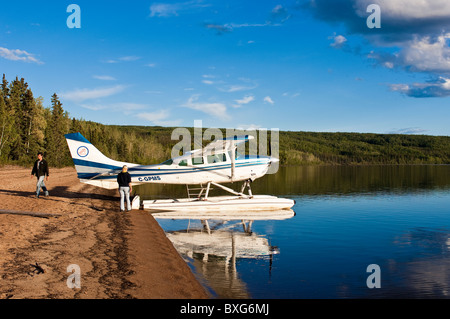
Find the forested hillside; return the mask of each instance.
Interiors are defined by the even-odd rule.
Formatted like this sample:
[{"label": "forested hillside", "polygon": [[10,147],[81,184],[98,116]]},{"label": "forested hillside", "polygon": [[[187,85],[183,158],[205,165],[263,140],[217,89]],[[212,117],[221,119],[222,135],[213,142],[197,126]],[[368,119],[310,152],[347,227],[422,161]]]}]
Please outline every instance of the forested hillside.
[{"label": "forested hillside", "polygon": [[[81,119],[72,118],[64,109],[57,95],[53,94],[50,99],[50,106],[45,106],[43,97],[34,97],[33,92],[25,80],[16,78],[9,83],[4,74],[0,89],[0,164],[30,165],[35,159],[37,151],[43,151],[51,166],[68,166],[73,165],[65,139],[64,134],[75,132],[80,132],[107,156],[118,160],[143,164],[151,164],[158,163],[170,158],[172,147],[180,141],[170,139],[174,128],[166,127],[120,126],[105,125]],[[359,133],[326,133],[279,131],[279,155],[282,165],[327,164],[347,165],[352,164],[450,164],[450,136],[440,136]],[[269,148],[278,146],[272,143]],[[188,128],[193,135],[193,128]],[[204,145],[209,141],[203,141]]]}]

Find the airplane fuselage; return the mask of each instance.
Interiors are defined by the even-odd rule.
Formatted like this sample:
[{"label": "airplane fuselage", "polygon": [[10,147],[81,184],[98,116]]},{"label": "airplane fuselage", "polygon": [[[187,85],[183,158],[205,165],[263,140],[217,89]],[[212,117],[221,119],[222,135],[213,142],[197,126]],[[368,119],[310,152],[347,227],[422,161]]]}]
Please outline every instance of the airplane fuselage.
[{"label": "airplane fuselage", "polygon": [[147,183],[196,185],[210,183],[226,183],[250,180],[254,180],[266,174],[272,162],[279,160],[268,156],[250,155],[240,155],[235,151],[225,148],[214,148],[213,146],[247,141],[248,137],[239,140],[233,139],[220,140],[211,146],[200,150],[196,150],[155,165],[142,165],[117,161],[109,158],[104,155],[93,145],[79,133],[66,134],[66,138],[78,176],[81,182],[104,188],[113,189],[118,187],[117,180],[117,175],[122,169],[123,165],[127,165],[133,185],[137,185]]},{"label": "airplane fuselage", "polygon": [[[196,184],[205,184],[209,182],[224,183],[243,181],[250,179],[254,180],[263,176],[266,174],[271,162],[271,158],[267,156],[240,156],[235,160],[234,175],[231,179],[231,162],[227,153],[227,160],[219,163],[208,163],[208,158],[204,156],[202,164],[194,164],[190,161],[184,165],[180,165],[175,163],[171,160],[161,164],[140,166],[129,166],[128,171],[131,175],[132,185],[137,185],[147,183],[170,184],[185,184],[189,185]],[[117,172],[111,172],[111,169],[104,172],[111,175],[105,175],[94,177],[83,182],[94,185],[110,188],[117,188],[116,182]],[[121,167],[115,169],[120,171]],[[107,184],[112,184],[108,187]]]}]

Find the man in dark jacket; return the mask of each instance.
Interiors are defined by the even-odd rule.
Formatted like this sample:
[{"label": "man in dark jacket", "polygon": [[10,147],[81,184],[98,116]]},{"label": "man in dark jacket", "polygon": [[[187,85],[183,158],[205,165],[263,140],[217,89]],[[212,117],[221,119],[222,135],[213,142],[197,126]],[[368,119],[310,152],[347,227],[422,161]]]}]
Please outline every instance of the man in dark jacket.
[{"label": "man in dark jacket", "polygon": [[31,179],[34,175],[35,176],[37,177],[36,194],[36,198],[39,198],[40,191],[41,187],[44,192],[45,192],[45,196],[49,196],[49,193],[45,185],[44,180],[46,176],[46,178],[47,182],[49,178],[49,170],[47,160],[43,159],[43,155],[40,151],[37,156],[38,156],[38,158],[35,162],[31,173]]},{"label": "man in dark jacket", "polygon": [[119,183],[120,203],[120,211],[124,211],[125,210],[124,203],[124,199],[126,199],[127,205],[127,210],[129,211],[131,210],[130,195],[130,194],[132,190],[131,180],[131,176],[128,172],[128,169],[126,165],[122,167],[122,171],[118,174],[117,179],[118,185]]}]

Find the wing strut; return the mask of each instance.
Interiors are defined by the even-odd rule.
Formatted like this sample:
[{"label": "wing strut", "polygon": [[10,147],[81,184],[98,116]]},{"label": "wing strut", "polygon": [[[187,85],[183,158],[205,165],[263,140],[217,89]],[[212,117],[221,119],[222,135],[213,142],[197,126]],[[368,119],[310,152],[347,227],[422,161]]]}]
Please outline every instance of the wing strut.
[{"label": "wing strut", "polygon": [[231,182],[234,182],[235,174],[235,160],[236,150],[236,146],[232,146],[234,147],[231,147]]}]

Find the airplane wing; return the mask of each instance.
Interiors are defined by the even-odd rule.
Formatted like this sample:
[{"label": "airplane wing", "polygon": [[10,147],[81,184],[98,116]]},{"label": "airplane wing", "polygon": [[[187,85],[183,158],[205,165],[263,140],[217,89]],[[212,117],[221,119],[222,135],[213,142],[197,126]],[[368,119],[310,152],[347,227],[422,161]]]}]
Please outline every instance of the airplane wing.
[{"label": "airplane wing", "polygon": [[235,172],[235,154],[234,150],[235,150],[237,146],[250,140],[254,139],[254,136],[250,135],[245,135],[241,136],[234,136],[225,138],[211,142],[207,146],[202,149],[198,149],[191,152],[191,157],[200,154],[205,155],[209,155],[217,151],[231,151],[231,169],[230,180],[234,182]]},{"label": "airplane wing", "polygon": [[210,143],[202,149],[198,149],[191,152],[192,155],[203,153],[204,155],[208,155],[212,153],[216,150],[224,150],[226,151],[234,149],[238,145],[246,142],[255,138],[251,135],[244,135],[242,136],[237,136],[229,137],[214,141]]}]

